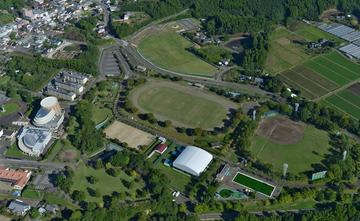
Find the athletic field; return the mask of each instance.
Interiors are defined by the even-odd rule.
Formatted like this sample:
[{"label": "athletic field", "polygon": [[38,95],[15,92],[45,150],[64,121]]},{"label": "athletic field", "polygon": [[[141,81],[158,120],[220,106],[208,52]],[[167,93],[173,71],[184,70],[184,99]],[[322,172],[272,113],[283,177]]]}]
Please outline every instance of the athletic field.
[{"label": "athletic field", "polygon": [[340,92],[329,97],[328,97],[321,102],[324,104],[329,105],[334,108],[341,112],[348,114],[349,116],[358,120],[360,120],[360,83],[357,83],[344,90],[340,91]]},{"label": "athletic field", "polygon": [[329,138],[327,132],[315,128],[315,127],[298,122],[296,122],[284,117],[274,117],[263,119],[260,124],[252,143],[251,150],[255,158],[264,163],[272,165],[272,170],[281,173],[283,168],[283,163],[288,163],[289,166],[288,171],[293,174],[297,174],[303,172],[313,170],[312,165],[319,164],[329,152],[330,147],[329,142]]},{"label": "athletic field", "polygon": [[267,196],[271,197],[275,189],[275,186],[272,185],[260,180],[244,174],[239,172],[238,172],[232,181],[243,186],[247,188],[255,191]]},{"label": "athletic field", "polygon": [[223,120],[227,118],[227,114],[230,108],[237,108],[237,105],[219,96],[203,91],[200,89],[176,83],[164,81],[152,81],[134,90],[131,94],[131,102],[143,113],[153,113],[158,120],[171,120],[174,125],[178,126],[195,128],[200,127],[204,129],[210,129],[214,127],[223,125]]},{"label": "athletic field", "polygon": [[175,32],[167,30],[163,30],[157,32],[151,33],[141,40],[140,44],[138,45],[138,49],[141,54],[150,61],[155,64],[162,68],[176,72],[184,74],[196,75],[208,77],[212,77],[216,71],[215,67],[200,59],[186,49],[190,48],[193,44]]},{"label": "athletic field", "polygon": [[349,60],[339,53],[335,51],[309,60],[300,65],[294,67],[284,72],[277,76],[282,80],[292,87],[301,90],[303,96],[309,99],[315,99],[327,94],[360,78],[360,65],[357,64]]}]

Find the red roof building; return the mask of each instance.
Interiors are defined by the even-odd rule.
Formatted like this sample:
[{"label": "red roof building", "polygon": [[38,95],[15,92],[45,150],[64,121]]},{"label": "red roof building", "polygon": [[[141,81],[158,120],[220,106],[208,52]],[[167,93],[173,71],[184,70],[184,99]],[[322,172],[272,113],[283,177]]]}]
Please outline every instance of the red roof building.
[{"label": "red roof building", "polygon": [[31,171],[23,170],[25,171],[21,170],[15,171],[17,170],[10,170],[9,168],[3,169],[5,168],[0,168],[0,181],[5,182],[11,183],[14,188],[14,189],[21,190],[25,187],[31,176]]},{"label": "red roof building", "polygon": [[162,154],[167,150],[168,146],[165,144],[160,144],[156,147],[155,152],[156,152],[160,154]]}]

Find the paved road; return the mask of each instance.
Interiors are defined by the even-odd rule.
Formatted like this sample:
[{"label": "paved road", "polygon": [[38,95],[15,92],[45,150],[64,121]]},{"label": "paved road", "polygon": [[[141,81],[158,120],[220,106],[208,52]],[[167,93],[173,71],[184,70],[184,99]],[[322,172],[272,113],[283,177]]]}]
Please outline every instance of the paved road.
[{"label": "paved road", "polygon": [[62,169],[66,166],[72,166],[69,164],[60,163],[48,162],[41,162],[29,160],[10,159],[0,159],[0,165],[3,166],[12,166],[26,168],[34,168],[53,169]]},{"label": "paved road", "polygon": [[123,46],[123,50],[130,54],[141,64],[149,69],[155,70],[157,72],[165,75],[181,77],[185,80],[199,83],[210,86],[224,87],[232,89],[238,91],[247,93],[253,95],[257,94],[260,95],[266,95],[270,96],[274,95],[261,89],[256,86],[245,84],[240,84],[218,80],[210,78],[203,77],[197,76],[191,76],[184,74],[182,74],[161,68],[152,63],[142,56],[137,50],[134,46],[129,45],[127,46]]}]

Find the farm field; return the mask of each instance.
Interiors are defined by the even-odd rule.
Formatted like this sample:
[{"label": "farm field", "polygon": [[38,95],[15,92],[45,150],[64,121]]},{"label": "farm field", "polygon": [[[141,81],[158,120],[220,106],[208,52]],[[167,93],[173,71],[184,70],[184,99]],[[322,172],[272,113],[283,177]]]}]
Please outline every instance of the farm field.
[{"label": "farm field", "polygon": [[329,97],[328,97],[322,101],[324,104],[329,105],[338,110],[341,112],[348,114],[349,116],[358,120],[360,120],[360,94],[355,93],[357,89],[360,89],[360,84],[358,83],[356,84]]},{"label": "farm field", "polygon": [[284,117],[274,117],[270,118],[265,118],[260,124],[253,141],[251,149],[255,157],[261,161],[272,165],[274,171],[281,173],[283,163],[288,163],[289,167],[288,171],[293,174],[295,174],[311,170],[313,164],[320,164],[324,157],[329,152],[329,138],[327,132],[317,129],[314,127],[301,123],[292,121]]},{"label": "farm field", "polygon": [[299,45],[293,43],[294,40],[305,40],[302,37],[295,34],[284,28],[279,28],[271,35],[270,39],[271,45],[267,59],[265,65],[265,69],[272,74],[276,74],[302,62],[307,59],[311,58],[311,55],[306,54],[304,49]]},{"label": "farm field", "polygon": [[196,75],[207,77],[212,77],[217,70],[215,67],[200,59],[197,56],[186,50],[192,46],[192,43],[173,31],[164,30],[149,34],[139,43],[138,48],[140,53],[149,60],[162,68],[181,73],[183,74]]},{"label": "farm field", "polygon": [[219,96],[202,91],[196,88],[181,84],[163,81],[152,81],[134,90],[131,95],[131,100],[134,105],[139,108],[141,112],[148,113],[153,113],[159,120],[171,120],[176,126],[191,127],[199,127],[207,129],[223,125],[223,120],[227,118],[228,109],[235,109],[237,105]]},{"label": "farm field", "polygon": [[336,51],[332,51],[332,52],[307,61],[302,64],[285,71],[281,73],[278,77],[290,86],[297,89],[301,90],[303,96],[309,99],[315,99],[350,83],[360,78],[360,66],[350,61]]},{"label": "farm field", "polygon": [[335,36],[323,31],[320,29],[316,27],[311,25],[307,25],[304,23],[302,23],[295,32],[297,34],[301,36],[307,40],[312,41],[316,41],[323,38],[326,39],[340,43],[344,41],[339,38],[338,38]]},{"label": "farm field", "polygon": [[252,177],[238,172],[234,178],[233,181],[234,182],[251,189],[255,191],[259,192],[270,197],[271,197],[275,187],[271,185],[257,179],[253,178]]}]

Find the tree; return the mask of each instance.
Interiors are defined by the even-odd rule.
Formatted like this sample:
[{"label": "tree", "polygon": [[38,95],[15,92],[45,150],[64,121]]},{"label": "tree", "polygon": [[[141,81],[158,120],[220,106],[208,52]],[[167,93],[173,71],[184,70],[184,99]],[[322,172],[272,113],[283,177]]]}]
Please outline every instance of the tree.
[{"label": "tree", "polygon": [[173,123],[169,120],[165,120],[164,122],[164,126],[167,127],[171,126],[172,124]]},{"label": "tree", "polygon": [[130,160],[129,154],[127,152],[123,151],[124,152],[118,152],[110,158],[109,162],[114,166],[117,167],[123,167],[128,165]]},{"label": "tree", "polygon": [[75,192],[74,190],[71,196],[72,199],[79,202],[84,200],[85,198],[85,193],[82,191],[75,190]]},{"label": "tree", "polygon": [[97,178],[93,176],[89,176],[88,178],[87,176],[87,180],[90,184],[94,184],[98,182],[99,181],[98,178]]},{"label": "tree", "polygon": [[203,132],[203,129],[198,127],[199,128],[195,128],[194,131],[194,135],[197,136],[201,136]]}]

